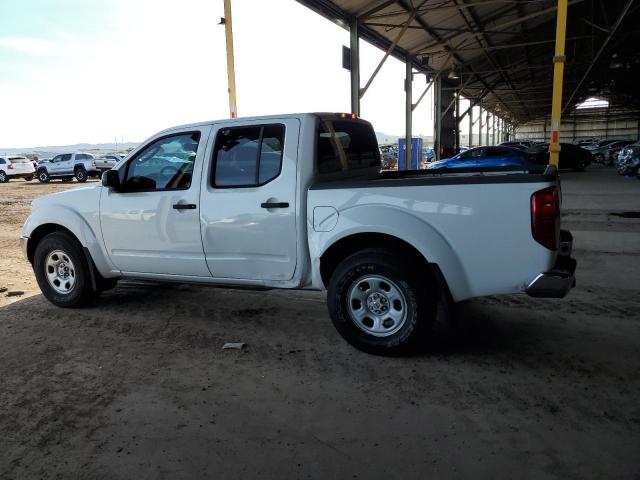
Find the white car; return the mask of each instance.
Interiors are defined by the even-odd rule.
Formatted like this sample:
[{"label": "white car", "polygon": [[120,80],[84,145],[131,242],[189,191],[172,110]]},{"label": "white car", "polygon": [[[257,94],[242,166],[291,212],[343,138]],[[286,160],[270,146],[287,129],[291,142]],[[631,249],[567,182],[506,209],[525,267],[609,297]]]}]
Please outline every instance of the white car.
[{"label": "white car", "polygon": [[104,172],[101,183],[35,199],[21,235],[23,249],[45,297],[60,307],[79,306],[123,278],[260,288],[328,290],[327,301],[332,322],[343,337],[357,348],[376,354],[395,354],[414,349],[428,336],[436,315],[449,303],[486,295],[525,293],[534,296],[563,297],[574,285],[575,260],[570,257],[572,241],[570,232],[560,230],[560,186],[554,166],[542,173],[460,172],[380,172],[381,159],[374,131],[369,123],[345,114],[298,114],[205,122],[168,129],[147,140],[114,169]]},{"label": "white car", "polygon": [[42,162],[38,164],[37,171],[37,177],[40,182],[47,183],[54,178],[60,178],[64,181],[72,181],[74,177],[80,182],[86,182],[89,177],[99,177],[101,172],[96,166],[95,158],[92,154],[81,152],[57,155],[47,162]]},{"label": "white car", "polygon": [[22,178],[27,181],[31,181],[35,174],[35,170],[31,160],[22,156],[2,156],[0,159],[0,183],[8,182],[11,178]]}]

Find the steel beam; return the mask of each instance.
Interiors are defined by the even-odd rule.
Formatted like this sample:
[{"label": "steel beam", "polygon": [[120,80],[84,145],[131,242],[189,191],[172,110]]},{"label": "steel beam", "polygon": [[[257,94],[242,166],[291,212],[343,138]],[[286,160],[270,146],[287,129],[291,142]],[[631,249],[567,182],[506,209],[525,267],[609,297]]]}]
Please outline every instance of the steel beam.
[{"label": "steel beam", "polygon": [[472,134],[473,126],[473,109],[471,105],[468,111],[469,119],[468,145],[470,149],[471,148],[473,144],[473,132]]},{"label": "steel beam", "polygon": [[405,100],[406,98],[405,107],[405,168],[409,169],[411,165],[412,155],[412,110],[413,112],[412,103],[412,84],[413,70],[411,57],[406,58],[405,87]]},{"label": "steel beam", "polygon": [[[387,59],[391,54],[398,44],[398,43],[404,35],[410,23],[415,19],[419,6],[409,12],[409,15],[401,30],[391,44],[385,53],[383,57],[377,66],[369,79],[366,83],[364,87],[360,91],[360,97],[362,98],[365,94],[368,89]],[[424,0],[420,6],[428,1]],[[412,58],[409,58],[410,63]]]},{"label": "steel beam", "polygon": [[[592,59],[590,64],[565,104],[565,106],[559,114],[558,117],[568,108],[576,94],[590,73],[593,67],[600,57],[622,21],[625,17],[635,0],[628,0],[621,12],[616,21],[610,29],[608,35],[601,45],[597,53]],[[564,37],[566,33],[566,12],[564,18],[564,23],[562,35]],[[556,88],[555,84],[556,66],[559,63],[554,63],[554,93]],[[558,21],[557,30],[560,30],[560,10],[558,10]],[[557,32],[556,39],[556,57],[558,57],[558,36]],[[564,56],[564,38],[563,38],[562,45],[562,56]],[[563,68],[563,64],[559,73],[562,80]],[[559,3],[566,3],[566,0],[559,0]]]},{"label": "steel beam", "polygon": [[479,108],[479,125],[478,144],[481,145],[482,145],[482,133],[483,127],[482,120],[482,116],[483,110],[481,105]]},{"label": "steel beam", "polygon": [[360,116],[360,67],[359,44],[359,23],[357,18],[353,18],[350,23],[350,76],[351,108],[351,112],[359,116]]}]

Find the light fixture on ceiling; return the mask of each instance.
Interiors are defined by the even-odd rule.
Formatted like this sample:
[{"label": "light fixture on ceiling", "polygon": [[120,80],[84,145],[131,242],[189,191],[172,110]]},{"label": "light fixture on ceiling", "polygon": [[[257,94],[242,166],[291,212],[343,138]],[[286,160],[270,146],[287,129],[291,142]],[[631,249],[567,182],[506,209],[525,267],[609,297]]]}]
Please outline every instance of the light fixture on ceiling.
[{"label": "light fixture on ceiling", "polygon": [[455,67],[451,67],[453,68],[449,71],[447,78],[451,80],[458,80],[460,77],[456,70],[455,71]]}]

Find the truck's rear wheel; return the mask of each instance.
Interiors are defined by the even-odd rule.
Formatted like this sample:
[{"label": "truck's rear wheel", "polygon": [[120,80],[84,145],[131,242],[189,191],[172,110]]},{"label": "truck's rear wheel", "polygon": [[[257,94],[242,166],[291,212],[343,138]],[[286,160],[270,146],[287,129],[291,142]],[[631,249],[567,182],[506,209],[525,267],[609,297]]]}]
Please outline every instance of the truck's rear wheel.
[{"label": "truck's rear wheel", "polygon": [[335,327],[345,340],[357,348],[369,353],[383,355],[396,355],[410,353],[423,345],[431,329],[436,312],[436,291],[428,289],[424,280],[419,279],[411,265],[389,251],[374,249],[368,249],[350,256],[341,263],[331,277],[329,284],[327,299],[330,314]]},{"label": "truck's rear wheel", "polygon": [[50,181],[50,177],[47,171],[45,170],[40,170],[37,175],[38,176],[38,180],[42,183],[47,183]]},{"label": "truck's rear wheel", "polygon": [[75,177],[77,181],[82,183],[87,181],[88,176],[87,171],[83,168],[77,168],[75,172]]},{"label": "truck's rear wheel", "polygon": [[91,268],[79,243],[73,236],[64,232],[55,232],[46,236],[38,243],[34,254],[33,267],[36,278],[43,295],[53,304],[60,307],[74,307],[84,305],[94,297],[89,269]]}]

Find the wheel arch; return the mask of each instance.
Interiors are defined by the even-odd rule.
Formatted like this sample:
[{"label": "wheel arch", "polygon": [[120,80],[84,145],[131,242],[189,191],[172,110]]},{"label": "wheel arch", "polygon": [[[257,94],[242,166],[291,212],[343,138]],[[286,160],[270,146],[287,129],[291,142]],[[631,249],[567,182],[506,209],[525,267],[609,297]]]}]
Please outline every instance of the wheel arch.
[{"label": "wheel arch", "polygon": [[375,232],[364,232],[348,235],[341,238],[327,248],[320,258],[320,275],[324,285],[328,286],[332,275],[342,261],[351,255],[364,250],[378,248],[399,253],[420,271],[426,273],[426,279],[430,284],[438,286],[447,300],[451,300],[451,292],[439,266],[435,263],[430,262],[419,250],[405,240],[391,234]]},{"label": "wheel arch", "polygon": [[310,232],[309,244],[312,261],[312,284],[321,288],[326,286],[338,262],[353,252],[356,247],[390,247],[405,252],[420,265],[428,268],[432,275],[437,275],[446,285],[454,301],[459,301],[472,296],[467,275],[460,258],[448,239],[437,228],[411,213],[398,208],[376,205],[374,209],[364,205],[340,211],[337,225],[330,232],[314,231]]},{"label": "wheel arch", "polygon": [[120,273],[110,261],[103,248],[101,238],[80,214],[66,207],[57,206],[51,208],[39,209],[27,219],[22,231],[22,236],[27,238],[27,256],[30,262],[33,263],[33,255],[37,247],[38,242],[47,235],[59,231],[63,231],[68,233],[76,239],[90,256],[99,273],[106,278],[118,277]]}]

